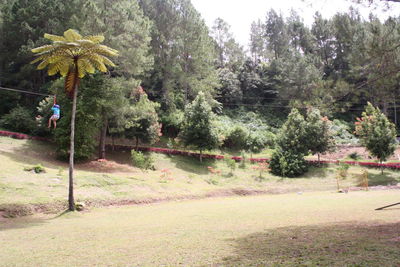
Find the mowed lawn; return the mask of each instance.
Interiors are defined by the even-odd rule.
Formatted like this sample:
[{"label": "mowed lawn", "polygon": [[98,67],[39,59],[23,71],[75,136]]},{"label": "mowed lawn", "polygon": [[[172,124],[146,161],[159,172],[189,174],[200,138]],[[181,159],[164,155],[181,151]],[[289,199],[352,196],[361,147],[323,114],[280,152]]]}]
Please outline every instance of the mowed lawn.
[{"label": "mowed lawn", "polygon": [[327,192],[293,193],[289,194],[245,197],[215,198],[137,206],[113,207],[97,209],[81,213],[68,213],[60,216],[41,217],[39,216],[0,221],[0,266],[400,266],[400,206],[381,211],[374,211],[377,207],[400,201],[400,191],[396,190],[386,191],[352,192],[345,194]]}]

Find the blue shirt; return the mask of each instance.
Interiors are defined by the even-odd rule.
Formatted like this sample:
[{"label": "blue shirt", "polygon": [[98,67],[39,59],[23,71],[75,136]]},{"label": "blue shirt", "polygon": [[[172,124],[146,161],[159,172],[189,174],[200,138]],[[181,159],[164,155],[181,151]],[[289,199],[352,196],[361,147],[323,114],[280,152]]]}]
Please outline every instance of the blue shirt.
[{"label": "blue shirt", "polygon": [[56,107],[53,106],[51,109],[53,111],[53,115],[55,115],[60,116],[60,109]]}]

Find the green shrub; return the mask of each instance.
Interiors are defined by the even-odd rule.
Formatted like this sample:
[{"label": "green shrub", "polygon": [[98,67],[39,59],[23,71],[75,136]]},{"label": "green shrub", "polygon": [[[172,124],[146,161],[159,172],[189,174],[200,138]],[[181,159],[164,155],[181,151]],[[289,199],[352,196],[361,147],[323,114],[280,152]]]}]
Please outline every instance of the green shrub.
[{"label": "green shrub", "polygon": [[25,108],[18,106],[11,110],[9,114],[4,115],[0,120],[0,126],[12,131],[20,132],[24,133],[33,134],[36,129],[36,123],[33,115],[30,111]]},{"label": "green shrub", "polygon": [[285,151],[277,151],[273,153],[270,163],[271,172],[276,175],[280,176],[289,177],[294,177],[299,176],[305,173],[308,169],[308,165],[305,160],[303,155],[292,152],[289,150]]},{"label": "green shrub", "polygon": [[224,146],[229,148],[236,149],[244,149],[246,146],[249,133],[247,129],[240,125],[235,125],[231,132],[229,133],[224,142]]},{"label": "green shrub", "polygon": [[348,157],[354,160],[358,160],[361,159],[361,154],[360,156],[357,152],[353,152],[349,154]]},{"label": "green shrub", "polygon": [[221,143],[222,143],[223,147],[237,150],[241,150],[243,149],[252,153],[257,153],[259,152],[268,146],[272,147],[274,144],[275,135],[272,128],[263,122],[258,115],[252,112],[244,113],[239,112],[238,114],[230,114],[235,118],[233,119],[227,116],[218,116],[216,119],[216,123]]},{"label": "green shrub", "polygon": [[248,137],[247,139],[246,148],[250,153],[260,153],[263,149],[267,147],[267,146],[272,147],[274,146],[275,135],[271,132],[264,131],[257,131],[255,132],[251,132]]},{"label": "green shrub", "polygon": [[41,164],[37,164],[37,165],[30,167],[26,167],[25,166],[24,171],[33,171],[38,174],[41,173],[47,172],[46,171],[45,169]]},{"label": "green shrub", "polygon": [[83,211],[86,207],[85,203],[83,202],[76,202],[75,205],[75,209],[78,211]]},{"label": "green shrub", "polygon": [[218,180],[214,179],[215,178],[212,178],[204,180],[209,184],[214,185],[218,185],[219,184]]},{"label": "green shrub", "polygon": [[135,167],[146,170],[150,169],[154,169],[154,160],[151,154],[150,153],[146,154],[143,154],[143,153],[139,151],[131,150],[131,156],[133,164]]}]

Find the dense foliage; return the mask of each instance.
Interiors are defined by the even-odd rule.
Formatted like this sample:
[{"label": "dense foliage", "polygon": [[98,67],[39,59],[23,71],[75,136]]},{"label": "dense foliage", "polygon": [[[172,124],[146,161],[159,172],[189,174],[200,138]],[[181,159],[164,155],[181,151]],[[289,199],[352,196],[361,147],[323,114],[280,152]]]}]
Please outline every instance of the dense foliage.
[{"label": "dense foliage", "polygon": [[0,127],[2,127],[13,131],[31,134],[36,133],[36,129],[37,129],[35,121],[31,112],[25,108],[18,106],[9,111],[11,112],[1,117],[0,122]]}]

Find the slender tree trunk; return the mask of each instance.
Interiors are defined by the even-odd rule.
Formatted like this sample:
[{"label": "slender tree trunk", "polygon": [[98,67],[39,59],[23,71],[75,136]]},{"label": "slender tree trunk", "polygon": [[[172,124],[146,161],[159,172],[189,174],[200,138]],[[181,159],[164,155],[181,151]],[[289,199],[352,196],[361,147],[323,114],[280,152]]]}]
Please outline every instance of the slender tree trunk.
[{"label": "slender tree trunk", "polygon": [[383,104],[382,112],[383,112],[385,116],[388,116],[388,106],[386,101],[384,101]]},{"label": "slender tree trunk", "polygon": [[339,177],[336,177],[337,187],[337,188],[338,193],[340,189],[339,182]]},{"label": "slender tree trunk", "polygon": [[320,153],[317,153],[318,157],[318,165],[320,165]]},{"label": "slender tree trunk", "polygon": [[106,137],[108,125],[108,120],[107,116],[103,113],[103,124],[101,130],[100,136],[99,153],[99,159],[105,159],[106,149]]},{"label": "slender tree trunk", "polygon": [[70,212],[75,210],[74,195],[73,183],[74,165],[74,145],[75,129],[75,125],[76,105],[77,101],[78,85],[76,81],[73,96],[72,110],[71,119],[71,127],[70,144],[70,148],[69,169],[69,194],[68,198],[69,208]]},{"label": "slender tree trunk", "polygon": [[115,139],[114,135],[111,135],[112,143],[112,151],[115,151]]},{"label": "slender tree trunk", "polygon": [[202,150],[200,150],[200,162],[202,162]]},{"label": "slender tree trunk", "polygon": [[138,148],[139,139],[140,138],[136,137],[136,142],[135,146],[137,148],[135,148],[137,152]]}]

